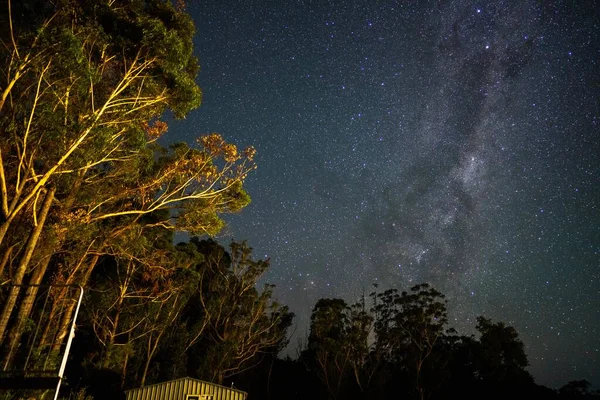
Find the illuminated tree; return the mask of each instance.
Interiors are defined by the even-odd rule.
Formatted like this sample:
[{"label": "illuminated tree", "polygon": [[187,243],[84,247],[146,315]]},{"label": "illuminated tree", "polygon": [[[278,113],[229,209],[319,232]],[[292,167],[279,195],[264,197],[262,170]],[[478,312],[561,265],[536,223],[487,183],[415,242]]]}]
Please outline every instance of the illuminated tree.
[{"label": "illuminated tree", "polygon": [[[155,143],[168,127],[158,119],[168,109],[180,118],[200,103],[201,93],[194,80],[199,66],[192,52],[193,24],[190,17],[166,0],[49,2],[26,1],[16,4],[7,0],[7,7],[2,9],[0,35],[9,48],[0,61],[4,81],[0,85],[0,247],[3,254],[0,270],[2,279],[16,285],[50,283],[86,285],[99,258],[112,253],[119,239],[156,226],[196,234],[215,234],[224,225],[218,214],[238,211],[250,201],[242,186],[248,172],[253,169],[254,149],[239,150],[216,134],[204,135],[194,146],[179,144],[165,150]],[[0,319],[0,345],[13,349],[19,341],[37,291],[33,287],[23,295],[15,285],[2,300]],[[74,306],[71,302],[61,319],[45,327],[42,343],[54,336],[65,338]],[[57,317],[56,310],[69,300],[67,291],[55,290],[50,317]]]}]

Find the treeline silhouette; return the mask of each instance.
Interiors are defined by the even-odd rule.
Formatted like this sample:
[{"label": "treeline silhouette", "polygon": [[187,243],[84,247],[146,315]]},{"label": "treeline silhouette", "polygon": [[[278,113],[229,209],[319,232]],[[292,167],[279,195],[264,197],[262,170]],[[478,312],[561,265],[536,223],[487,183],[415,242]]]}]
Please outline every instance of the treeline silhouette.
[{"label": "treeline silhouette", "polygon": [[[188,376],[238,388],[249,393],[248,399],[375,399],[473,399],[477,398],[498,399],[512,397],[538,399],[599,398],[586,380],[568,382],[559,391],[538,385],[526,370],[528,363],[523,343],[514,327],[482,317],[477,317],[476,336],[462,336],[449,326],[445,296],[425,282],[402,292],[396,289],[378,290],[350,305],[341,299],[319,299],[312,310],[309,334],[298,350],[296,359],[278,356],[289,343],[289,332],[294,316],[286,306],[272,300],[273,286],[268,285],[257,291],[256,283],[269,266],[268,260],[255,260],[247,243],[231,242],[228,249],[211,239],[192,238],[189,242],[172,245],[172,234],[162,230],[163,235],[154,236],[153,246],[169,263],[150,266],[135,260],[125,262],[112,254],[100,257],[89,279],[61,394],[64,399],[124,399],[125,390]],[[16,363],[26,351],[32,331],[22,333],[23,345],[13,358]],[[3,394],[6,399],[33,394],[29,391],[11,391]]]},{"label": "treeline silhouette", "polygon": [[528,362],[523,343],[514,327],[479,316],[476,323],[477,336],[461,336],[453,329],[448,327],[446,300],[443,294],[425,283],[413,287],[406,293],[394,289],[371,293],[369,308],[365,298],[351,306],[341,299],[319,299],[313,309],[309,336],[297,359],[285,358],[270,358],[254,370],[242,374],[235,380],[251,393],[250,399],[374,399],[499,399],[516,398],[539,399],[591,399],[600,397],[600,392],[590,390],[590,383],[585,380],[571,381],[556,390],[537,384],[526,369]]}]

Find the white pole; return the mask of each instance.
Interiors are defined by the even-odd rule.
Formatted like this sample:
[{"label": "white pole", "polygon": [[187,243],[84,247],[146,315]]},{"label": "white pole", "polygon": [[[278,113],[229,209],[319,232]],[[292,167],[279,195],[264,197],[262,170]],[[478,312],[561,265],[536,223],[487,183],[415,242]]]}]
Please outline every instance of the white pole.
[{"label": "white pole", "polygon": [[84,291],[82,286],[78,285],[80,292],[78,301],[77,306],[73,318],[69,335],[59,371],[57,387],[55,393],[54,400],[57,400],[65,369],[73,338],[75,337],[75,329],[76,321],[78,314],[82,301]]}]

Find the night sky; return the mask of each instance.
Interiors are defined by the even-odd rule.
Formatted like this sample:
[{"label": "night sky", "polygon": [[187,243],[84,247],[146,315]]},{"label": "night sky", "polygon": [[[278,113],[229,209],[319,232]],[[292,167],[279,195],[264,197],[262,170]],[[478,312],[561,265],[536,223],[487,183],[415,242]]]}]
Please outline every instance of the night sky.
[{"label": "night sky", "polygon": [[253,202],[241,214],[227,217],[228,226],[218,240],[247,240],[258,257],[270,257],[272,266],[264,280],[277,285],[276,297],[297,314],[290,353],[305,334],[312,306],[321,297],[341,297],[352,303],[378,283],[380,290],[391,287],[404,290],[426,281],[448,296],[451,324],[462,334],[473,334],[478,314],[513,325],[523,339],[536,383],[556,388],[574,379],[585,379],[600,387],[600,10],[595,1],[430,1],[238,1],[192,0],[187,9],[197,23],[196,49],[202,68],[199,81],[204,93],[203,105],[184,121],[171,123],[168,141],[191,141],[201,133],[218,132],[241,147],[252,145],[258,149],[257,169],[246,181]]}]

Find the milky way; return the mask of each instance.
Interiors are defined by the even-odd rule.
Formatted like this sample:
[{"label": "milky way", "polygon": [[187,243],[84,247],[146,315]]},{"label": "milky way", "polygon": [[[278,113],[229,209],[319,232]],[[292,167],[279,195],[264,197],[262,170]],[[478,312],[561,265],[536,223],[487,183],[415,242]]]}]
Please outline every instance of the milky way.
[{"label": "milky way", "polygon": [[463,334],[473,333],[476,316],[483,315],[515,326],[524,342],[536,382],[556,388],[573,379],[586,379],[599,386],[600,290],[600,192],[599,15],[591,2],[517,2],[359,2],[252,2],[208,0],[188,5],[198,27],[197,51],[203,70],[199,79],[205,95],[202,107],[183,122],[172,122],[169,140],[192,140],[195,135],[216,130],[240,146],[252,144],[258,149],[258,169],[246,183],[254,202],[238,216],[232,216],[221,240],[247,239],[258,257],[270,257],[272,268],[264,280],[278,285],[277,296],[297,314],[296,338],[304,335],[312,306],[318,298],[337,296],[353,302],[374,285],[404,289],[427,280],[448,296],[452,324]]}]

